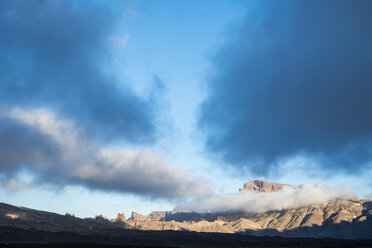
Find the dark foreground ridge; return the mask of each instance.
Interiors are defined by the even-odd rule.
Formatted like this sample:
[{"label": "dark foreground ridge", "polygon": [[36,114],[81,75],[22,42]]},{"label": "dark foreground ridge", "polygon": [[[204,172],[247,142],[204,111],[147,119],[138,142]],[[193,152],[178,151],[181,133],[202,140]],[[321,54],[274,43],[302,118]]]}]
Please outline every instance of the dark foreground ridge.
[{"label": "dark foreground ridge", "polygon": [[120,234],[116,233],[116,236],[104,235],[84,235],[68,232],[51,232],[32,229],[21,229],[10,227],[0,227],[0,247],[92,247],[150,247],[154,248],[159,247],[238,247],[334,247],[372,247],[372,240],[353,240],[331,239],[299,238],[267,237],[259,237],[237,234],[209,233],[186,232],[168,231],[154,231],[122,230]]}]

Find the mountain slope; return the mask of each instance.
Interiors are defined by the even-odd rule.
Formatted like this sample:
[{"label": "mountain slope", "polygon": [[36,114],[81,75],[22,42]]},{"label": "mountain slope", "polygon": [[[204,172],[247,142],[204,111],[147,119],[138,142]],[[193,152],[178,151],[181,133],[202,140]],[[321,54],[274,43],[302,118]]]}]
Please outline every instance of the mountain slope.
[{"label": "mountain slope", "polygon": [[[134,213],[127,223],[130,228],[145,230],[178,230],[199,231],[202,229],[209,232],[226,232],[230,233],[245,232],[256,234],[291,236],[321,237],[352,238],[365,238],[372,237],[372,201],[368,200],[350,199],[338,199],[331,201],[309,205],[305,207],[280,210],[274,210],[263,212],[237,212],[207,213],[179,212],[175,211],[153,212],[146,216],[141,215]],[[269,182],[262,180],[256,180],[251,182],[246,183],[239,191],[252,191],[262,194],[280,191],[283,187],[300,188],[304,185],[289,185]]]},{"label": "mountain slope", "polygon": [[[317,204],[302,208],[296,209],[270,211],[261,213],[224,213],[206,214],[184,213],[180,216],[177,212],[168,212],[167,216],[159,220],[151,220],[150,216],[145,217],[146,221],[135,219],[130,219],[127,223],[129,228],[141,230],[179,230],[232,233],[241,232],[245,232],[269,235],[271,234],[289,236],[294,232],[295,236],[314,237],[357,238],[367,238],[372,237],[372,201],[366,200],[359,200],[357,201],[347,200],[332,202]],[[301,229],[307,230],[302,233],[293,231]],[[335,232],[338,227],[341,230]],[[352,232],[349,230],[356,229]]]},{"label": "mountain slope", "polygon": [[21,207],[11,205],[3,203],[0,203],[0,227],[10,227],[24,229],[29,229],[31,228],[39,230],[57,232],[63,231],[81,234],[103,234],[112,232],[117,225],[113,222],[107,221],[104,223],[94,219],[82,219],[67,215],[61,215],[54,213],[42,211]]}]

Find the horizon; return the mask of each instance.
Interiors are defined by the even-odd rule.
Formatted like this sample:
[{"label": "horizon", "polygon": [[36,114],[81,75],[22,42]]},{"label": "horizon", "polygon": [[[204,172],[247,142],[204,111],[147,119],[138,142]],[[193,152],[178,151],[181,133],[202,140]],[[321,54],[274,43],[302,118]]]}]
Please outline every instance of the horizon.
[{"label": "horizon", "polygon": [[244,183],[260,178],[272,182],[288,184],[320,184],[354,193],[361,199],[372,199],[372,97],[372,32],[370,28],[372,3],[364,0],[350,1],[264,1],[136,1],[14,1],[2,0],[0,4],[0,31],[5,35],[0,38],[0,197],[2,202],[61,214],[72,213],[79,217],[92,217],[100,214],[114,219],[119,212],[129,216],[132,211],[146,215],[155,210],[171,210],[184,201],[234,195]]}]

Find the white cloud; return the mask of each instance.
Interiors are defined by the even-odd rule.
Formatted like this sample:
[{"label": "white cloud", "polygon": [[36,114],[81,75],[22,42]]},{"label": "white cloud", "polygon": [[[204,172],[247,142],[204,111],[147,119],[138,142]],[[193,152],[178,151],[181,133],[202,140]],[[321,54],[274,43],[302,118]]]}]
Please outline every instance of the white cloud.
[{"label": "white cloud", "polygon": [[347,189],[333,189],[320,184],[305,184],[303,185],[294,187],[290,186],[284,187],[280,190],[276,192],[265,192],[267,193],[248,191],[243,191],[233,194],[219,195],[190,201],[186,201],[180,204],[177,208],[197,212],[220,212],[233,211],[256,212],[263,212],[271,210],[279,210],[304,207],[309,205],[316,204],[339,199],[354,199],[358,197]]},{"label": "white cloud", "polygon": [[[163,161],[155,152],[149,149],[145,150],[125,149],[112,149],[101,147],[88,138],[76,125],[73,121],[62,117],[47,109],[31,109],[15,108],[3,115],[2,121],[9,120],[17,122],[21,129],[30,129],[29,133],[36,133],[40,136],[49,139],[55,148],[50,151],[45,150],[46,145],[41,142],[30,142],[19,151],[12,149],[13,156],[22,159],[12,160],[14,164],[10,166],[8,161],[0,161],[0,173],[9,174],[7,185],[15,185],[16,178],[10,178],[21,168],[25,167],[36,175],[36,179],[40,183],[64,185],[71,184],[79,184],[94,189],[136,193],[156,197],[185,197],[205,194],[207,190],[207,181],[202,178],[196,178],[189,172],[182,169],[170,166]],[[9,140],[16,142],[19,138],[19,132],[13,131]],[[18,154],[20,151],[32,149],[32,156],[27,156],[28,153]],[[20,146],[25,146],[24,142],[20,142]],[[38,156],[35,156],[35,149]],[[3,182],[4,186],[4,177],[2,177]],[[35,140],[44,140],[40,138]]]}]

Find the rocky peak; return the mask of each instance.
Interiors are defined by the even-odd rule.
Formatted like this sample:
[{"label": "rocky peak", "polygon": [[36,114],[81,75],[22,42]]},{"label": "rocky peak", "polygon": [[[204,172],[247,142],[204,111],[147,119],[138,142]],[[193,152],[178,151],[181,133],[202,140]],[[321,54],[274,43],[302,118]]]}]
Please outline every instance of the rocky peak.
[{"label": "rocky peak", "polygon": [[279,190],[282,189],[283,186],[290,186],[285,184],[275,183],[269,182],[265,180],[255,180],[244,184],[244,187],[239,189],[239,191],[248,191],[267,192],[274,192]]},{"label": "rocky peak", "polygon": [[130,220],[134,220],[145,221],[149,218],[146,216],[133,211],[131,215],[131,216]]},{"label": "rocky peak", "polygon": [[165,219],[167,215],[171,214],[171,211],[152,211],[151,213],[147,215],[143,215],[135,212],[132,212],[131,217],[129,220],[146,221],[159,221]]},{"label": "rocky peak", "polygon": [[127,220],[124,214],[125,213],[118,213],[116,218],[115,221],[116,222],[120,222],[118,221],[125,222]]}]

